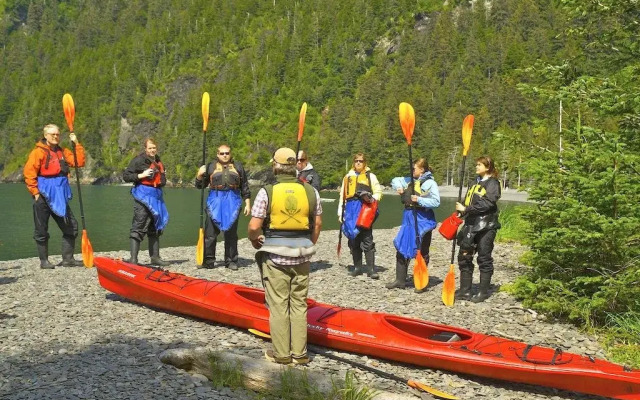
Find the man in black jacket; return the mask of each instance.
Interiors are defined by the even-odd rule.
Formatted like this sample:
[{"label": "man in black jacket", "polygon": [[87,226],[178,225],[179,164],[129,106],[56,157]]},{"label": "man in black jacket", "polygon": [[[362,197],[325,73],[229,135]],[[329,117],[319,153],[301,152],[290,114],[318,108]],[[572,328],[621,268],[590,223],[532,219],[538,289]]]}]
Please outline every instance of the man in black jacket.
[{"label": "man in black jacket", "polygon": [[169,215],[164,201],[162,187],[166,185],[165,168],[158,155],[155,141],[148,137],[144,142],[144,151],[133,159],[123,173],[123,180],[134,184],[131,193],[134,198],[134,212],[130,236],[130,263],[137,264],[140,243],[148,234],[149,244],[149,253],[152,265],[165,266],[170,264],[162,260],[159,254],[159,237],[168,223]]},{"label": "man in black jacket", "polygon": [[296,167],[298,180],[304,183],[308,183],[318,191],[320,191],[321,185],[321,178],[308,159],[307,153],[301,150],[298,154]]},{"label": "man in black jacket", "polygon": [[202,267],[209,268],[214,267],[217,238],[220,232],[224,232],[225,253],[224,260],[225,266],[233,270],[237,270],[238,254],[237,246],[238,238],[237,229],[239,215],[243,201],[245,205],[243,211],[245,216],[250,215],[250,193],[247,176],[242,164],[233,160],[230,147],[224,144],[217,149],[217,160],[200,167],[196,177],[195,186],[200,189],[207,186],[210,190],[206,206],[208,217],[205,222],[204,262]]}]

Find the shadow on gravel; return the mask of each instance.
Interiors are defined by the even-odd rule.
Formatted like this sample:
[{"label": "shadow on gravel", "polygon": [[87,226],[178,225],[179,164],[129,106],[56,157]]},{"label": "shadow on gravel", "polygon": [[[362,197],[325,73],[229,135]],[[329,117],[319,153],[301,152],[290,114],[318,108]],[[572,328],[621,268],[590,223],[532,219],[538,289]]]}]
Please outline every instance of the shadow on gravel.
[{"label": "shadow on gravel", "polygon": [[14,315],[2,313],[0,311],[0,320],[6,320],[15,318],[16,316]]},{"label": "shadow on gravel", "polygon": [[[80,349],[80,351],[69,349],[70,343],[50,342],[40,348],[30,348],[28,352],[4,357],[0,363],[0,396],[3,400],[32,399],[90,398],[95,399],[160,399],[197,398],[196,391],[188,375],[180,374],[174,367],[162,364],[157,357],[164,349],[178,347],[183,348],[192,346],[180,341],[168,343],[159,340],[147,340],[134,337],[118,335],[100,338],[100,342]],[[210,386],[204,386],[197,391],[203,390],[202,396],[215,399],[215,391]]]},{"label": "shadow on gravel", "polygon": [[311,261],[310,266],[310,272],[312,272],[327,269],[332,267],[333,265],[328,262],[323,260],[320,260],[316,262]]},{"label": "shadow on gravel", "polygon": [[19,269],[22,267],[19,265],[14,265],[12,266],[0,268],[0,270],[10,270]]},{"label": "shadow on gravel", "polygon": [[17,281],[18,278],[16,277],[0,277],[0,285],[5,284],[9,284],[14,282]]}]

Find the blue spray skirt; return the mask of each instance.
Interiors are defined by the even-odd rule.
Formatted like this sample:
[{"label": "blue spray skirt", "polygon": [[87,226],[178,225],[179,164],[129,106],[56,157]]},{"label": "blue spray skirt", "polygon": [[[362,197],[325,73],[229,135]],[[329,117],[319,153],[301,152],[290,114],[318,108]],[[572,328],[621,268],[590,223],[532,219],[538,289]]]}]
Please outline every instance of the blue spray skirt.
[{"label": "blue spray skirt", "polygon": [[344,213],[344,221],[342,225],[342,230],[345,236],[350,240],[354,240],[360,232],[360,228],[356,227],[356,222],[360,213],[362,206],[361,201],[357,200],[346,201],[346,205]]},{"label": "blue spray skirt", "polygon": [[[414,258],[418,250],[416,242],[416,232],[415,228],[413,210],[409,209],[405,209],[403,213],[403,218],[401,227],[394,241],[394,245],[397,251],[406,259],[410,259]],[[417,216],[420,239],[420,242],[425,234],[435,228],[437,224],[433,210],[428,209],[419,209],[417,212]]]},{"label": "blue spray skirt", "polygon": [[212,221],[221,231],[228,231],[238,218],[242,204],[242,199],[239,190],[210,190],[207,200],[207,212]]},{"label": "blue spray skirt", "polygon": [[167,225],[169,221],[169,214],[163,199],[163,193],[161,188],[156,188],[140,184],[140,185],[135,186],[131,189],[131,193],[135,200],[136,200],[143,204],[149,210],[153,217],[155,226],[157,231],[162,231]]},{"label": "blue spray skirt", "polygon": [[53,212],[60,217],[66,217],[67,202],[72,199],[72,192],[70,187],[68,178],[66,176],[50,177],[46,177],[38,176],[37,180],[37,184],[40,195],[42,195]]}]

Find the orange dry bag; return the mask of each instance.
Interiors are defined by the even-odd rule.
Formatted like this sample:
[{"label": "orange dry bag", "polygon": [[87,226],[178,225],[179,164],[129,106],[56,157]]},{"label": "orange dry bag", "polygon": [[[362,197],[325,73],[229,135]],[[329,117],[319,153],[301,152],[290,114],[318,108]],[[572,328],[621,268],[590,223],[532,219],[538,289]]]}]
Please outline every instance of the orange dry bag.
[{"label": "orange dry bag", "polygon": [[378,200],[374,200],[370,203],[363,202],[361,209],[356,222],[356,226],[360,228],[366,229],[370,229],[372,225],[375,220],[378,208]]},{"label": "orange dry bag", "polygon": [[458,214],[456,211],[452,214],[443,221],[439,229],[439,232],[445,239],[450,240],[454,239],[458,231],[458,227],[462,224],[463,220],[459,218]]}]

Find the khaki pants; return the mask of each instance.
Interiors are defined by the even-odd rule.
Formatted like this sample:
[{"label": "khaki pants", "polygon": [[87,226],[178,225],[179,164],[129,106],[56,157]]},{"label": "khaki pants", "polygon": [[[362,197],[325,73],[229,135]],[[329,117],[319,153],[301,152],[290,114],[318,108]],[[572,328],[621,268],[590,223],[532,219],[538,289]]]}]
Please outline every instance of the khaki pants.
[{"label": "khaki pants", "polygon": [[263,266],[263,279],[266,295],[266,299],[270,314],[270,330],[274,354],[276,358],[302,357],[307,355],[307,305],[306,301],[308,292],[309,282],[310,263],[306,262],[295,266],[279,266],[267,258]]}]

